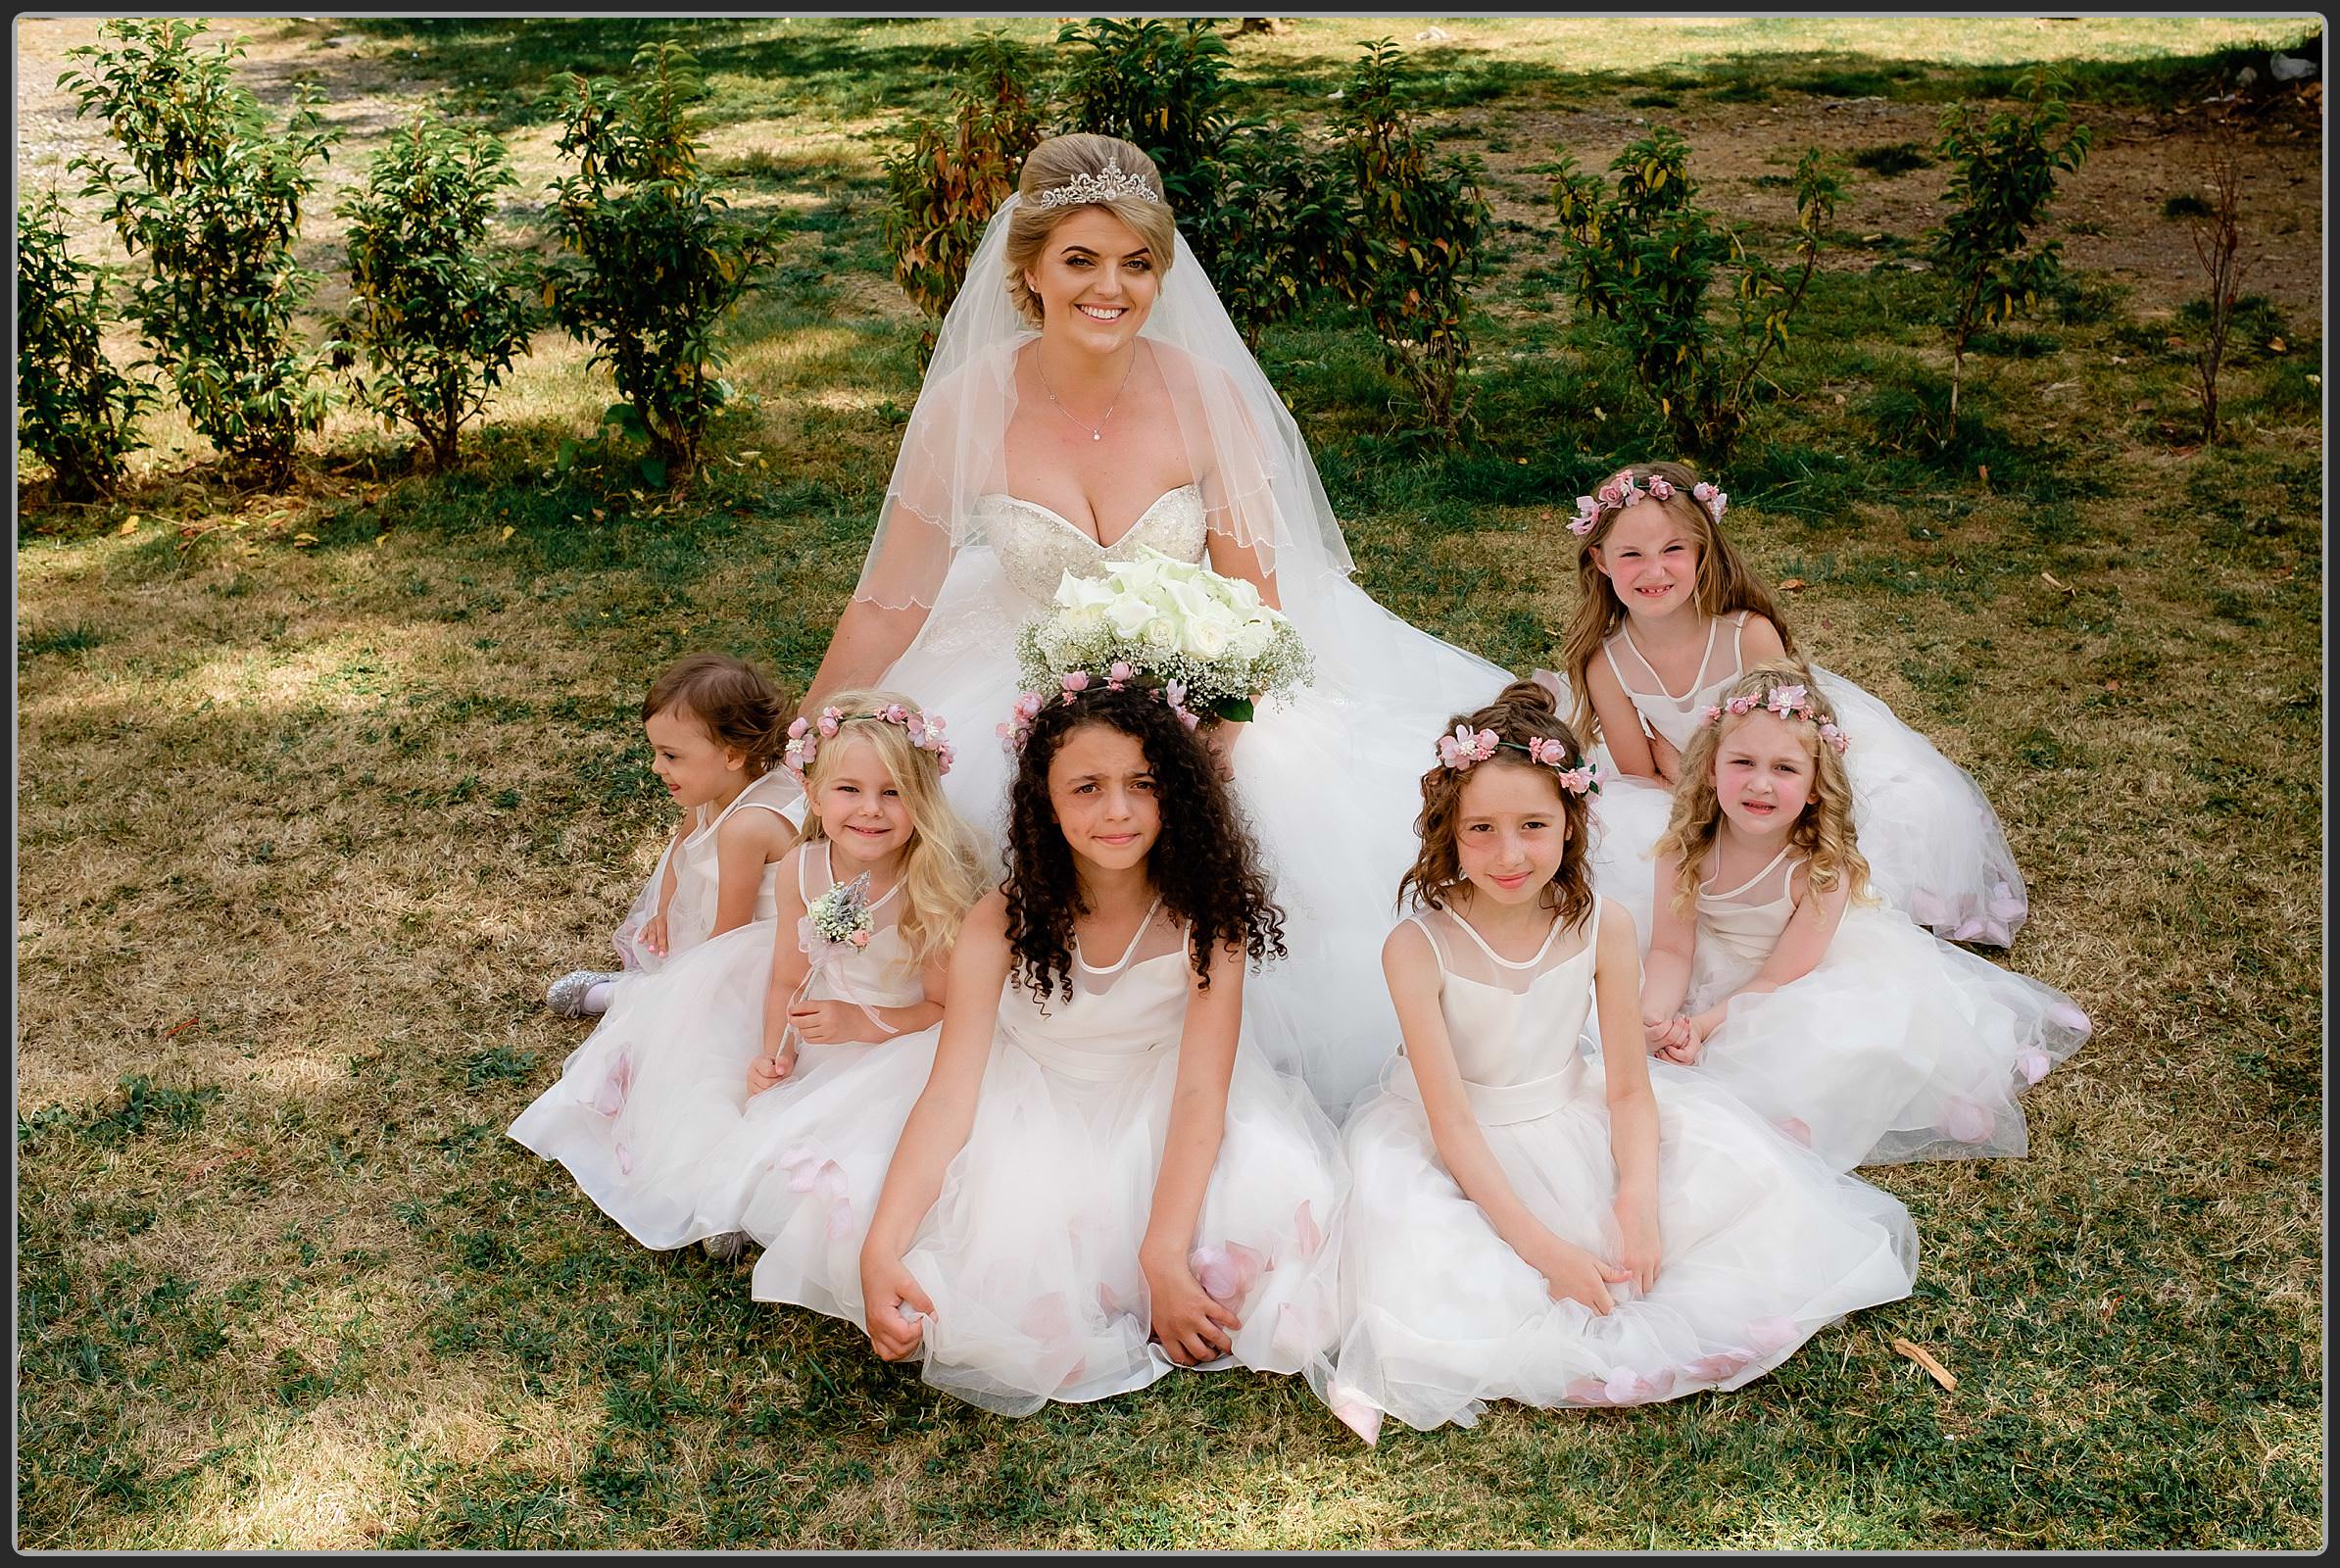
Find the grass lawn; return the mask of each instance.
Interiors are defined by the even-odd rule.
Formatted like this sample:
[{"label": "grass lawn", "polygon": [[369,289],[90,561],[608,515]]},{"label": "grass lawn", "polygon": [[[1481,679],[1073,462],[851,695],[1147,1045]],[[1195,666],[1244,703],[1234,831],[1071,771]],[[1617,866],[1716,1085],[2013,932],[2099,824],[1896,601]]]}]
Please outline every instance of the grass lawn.
[{"label": "grass lawn", "polygon": [[[1423,448],[1362,324],[1339,313],[1271,331],[1262,358],[1309,435],[1367,589],[1404,616],[1519,670],[1549,660],[1572,602],[1561,520],[1589,477],[1664,449],[1618,354],[1562,297],[1544,172],[1564,145],[1594,169],[1652,121],[1683,129],[1708,199],[1776,252],[1790,213],[1785,175],[1808,143],[1857,166],[1821,279],[1726,484],[1734,527],[1817,659],[1865,684],[1974,774],[2001,811],[2034,908],[2010,961],[2077,997],[2099,1032],[2027,1099],[2029,1157],[1869,1172],[1910,1205],[1925,1250],[1914,1296],[1832,1328],[1751,1388],[1613,1413],[1492,1410],[1479,1428],[1358,1444],[1291,1378],[1172,1378],[1140,1395],[1005,1421],[960,1405],[874,1359],[849,1325],[750,1302],[746,1265],[645,1252],[502,1131],[584,1035],[541,1004],[550,977],[593,962],[669,825],[632,712],[659,662],[693,647],[752,654],[802,689],[852,586],[917,378],[915,316],[889,279],[876,155],[904,112],[938,104],[974,22],[239,20],[250,81],[276,103],[305,75],[330,90],[337,186],[418,103],[494,123],[524,175],[510,230],[538,235],[554,132],[536,102],[558,69],[618,69],[645,38],[679,35],[701,54],[715,97],[710,156],[740,206],[790,220],[780,275],[740,317],[735,379],[756,392],[683,503],[630,490],[628,465],[552,466],[612,396],[570,344],[546,334],[458,471],[428,477],[379,425],[337,415],[284,495],[236,493],[172,407],[116,501],[63,508],[24,474],[18,517],[17,1543],[24,1547],[1414,1546],[2314,1548],[2323,1512],[2320,116],[2298,88],[2265,92],[2267,49],[2299,45],[2313,20],[1321,20],[1233,44],[1247,109],[1316,118],[1364,38],[1398,39],[1448,148],[1481,157],[1501,228],[1478,298],[1477,440],[1451,453]],[[1920,233],[1940,217],[1946,171],[1927,159],[1941,103],[1998,93],[2034,59],[2066,63],[2100,144],[2054,209],[2072,285],[1970,365],[1974,427],[1946,459],[1895,439],[1903,387],[1946,370]],[[2185,307],[2203,291],[2172,198],[2194,187],[2221,71],[2254,60],[2264,83],[2240,110],[2251,267],[2219,447],[2194,444]],[[53,81],[94,18],[20,22],[20,178],[48,183],[99,136]],[[339,263],[329,192],[304,231],[312,261]],[[1892,1346],[1923,1345],[1956,1377],[1946,1390]],[[80,200],[81,253],[122,260]]]}]

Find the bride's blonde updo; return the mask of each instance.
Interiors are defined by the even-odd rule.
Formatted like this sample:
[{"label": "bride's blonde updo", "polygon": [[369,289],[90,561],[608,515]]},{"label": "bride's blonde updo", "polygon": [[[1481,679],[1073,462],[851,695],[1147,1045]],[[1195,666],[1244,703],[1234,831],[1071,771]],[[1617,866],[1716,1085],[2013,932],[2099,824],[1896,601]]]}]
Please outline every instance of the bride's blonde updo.
[{"label": "bride's blonde updo", "polygon": [[[1028,156],[1018,180],[1019,207],[1010,220],[1004,250],[1007,288],[1020,314],[1037,325],[1043,318],[1042,301],[1027,286],[1025,272],[1035,267],[1051,231],[1065,218],[1094,206],[1109,213],[1137,233],[1152,253],[1156,275],[1168,272],[1176,253],[1175,218],[1163,197],[1163,185],[1153,162],[1141,148],[1121,138],[1093,133],[1074,133],[1044,140]],[[1142,180],[1157,199],[1150,201],[1132,196],[1040,206],[1042,194],[1085,176],[1100,176],[1109,167]]]}]

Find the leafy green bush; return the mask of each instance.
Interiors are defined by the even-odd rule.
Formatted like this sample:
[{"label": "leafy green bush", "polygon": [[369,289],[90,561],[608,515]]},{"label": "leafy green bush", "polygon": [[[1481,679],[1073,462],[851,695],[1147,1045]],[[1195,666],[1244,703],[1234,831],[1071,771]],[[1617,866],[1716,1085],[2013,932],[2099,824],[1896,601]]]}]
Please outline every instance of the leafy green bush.
[{"label": "leafy green bush", "polygon": [[349,193],[337,210],[348,222],[347,252],[353,298],[331,346],[337,367],[351,367],[362,350],[368,368],[352,371],[362,401],[393,427],[402,422],[414,429],[440,468],[455,463],[462,425],[483,413],[490,394],[527,346],[532,323],[523,264],[499,253],[488,231],[499,189],[515,184],[502,144],[480,131],[461,132],[417,116],[408,130],[393,136],[374,160],[366,187]]},{"label": "leafy green bush", "polygon": [[947,120],[914,120],[905,128],[908,146],[882,161],[890,194],[883,220],[886,246],[895,258],[895,279],[929,319],[918,344],[921,361],[933,352],[939,322],[953,302],[989,219],[1014,190],[1023,160],[1043,136],[1042,115],[1024,53],[1003,37],[989,35],[977,41],[968,77]]},{"label": "leafy green bush", "polygon": [[773,263],[778,241],[771,226],[735,218],[704,181],[690,107],[705,91],[695,58],[678,44],[659,41],[636,52],[631,85],[571,73],[559,110],[562,128],[556,149],[578,160],[579,172],[556,181],[556,226],[564,254],[544,266],[543,302],[569,336],[592,347],[592,363],[608,366],[625,402],[611,408],[605,421],[651,446],[641,471],[654,486],[687,477],[696,466],[707,423],[738,390],[714,373],[727,360],[720,334],[724,318]]},{"label": "leafy green bush", "polygon": [[[1070,46],[1055,116],[1059,131],[1084,131],[1121,137],[1143,148],[1154,162],[1173,211],[1196,221],[1217,208],[1221,158],[1239,122],[1227,105],[1236,85],[1227,73],[1227,46],[1206,18],[1184,18],[1175,24],[1156,20],[1096,19],[1059,29],[1058,44]],[[1190,229],[1189,242],[1215,279],[1218,262],[1208,237]]]},{"label": "leafy green bush", "polygon": [[1431,160],[1432,143],[1403,102],[1398,49],[1385,38],[1369,45],[1344,84],[1336,119],[1341,142],[1343,223],[1332,251],[1331,286],[1365,311],[1385,349],[1386,363],[1412,384],[1432,429],[1448,441],[1456,438],[1469,402],[1458,393],[1471,349],[1466,320],[1469,286],[1480,270],[1483,246],[1492,230],[1491,215],[1477,186],[1477,160]]},{"label": "leafy green bush", "polygon": [[[1843,186],[1815,149],[1802,155],[1794,175],[1800,268],[1791,280],[1769,261],[1749,251],[1716,214],[1696,204],[1686,142],[1670,127],[1653,127],[1649,135],[1626,146],[1609,167],[1618,179],[1612,192],[1597,175],[1579,172],[1565,149],[1552,183],[1575,298],[1590,315],[1615,322],[1645,392],[1656,402],[1677,446],[1718,462],[1727,458],[1744,427],[1757,371],[1771,353],[1788,342],[1787,322],[1802,303],[1815,270],[1822,237]],[[1735,269],[1732,325],[1725,330],[1709,316],[1707,298],[1717,272]]]},{"label": "leafy green bush", "polygon": [[1948,291],[1945,329],[1952,351],[1950,417],[1954,428],[1965,357],[1976,331],[2032,309],[2060,276],[2060,242],[2031,244],[2027,234],[2040,222],[2054,195],[2057,175],[2079,168],[2093,137],[2088,127],[2071,122],[2063,78],[2043,68],[2024,73],[2016,85],[2028,99],[2021,110],[2002,110],[1986,117],[1964,101],[1944,107],[1937,152],[1952,168],[1944,223],[1927,231],[1931,257]]},{"label": "leafy green bush", "polygon": [[1245,124],[1229,137],[1217,169],[1215,204],[1184,224],[1199,257],[1204,243],[1216,261],[1206,264],[1217,292],[1247,345],[1256,353],[1266,328],[1292,317],[1332,286],[1349,216],[1340,159],[1319,150],[1290,124]]},{"label": "leafy green bush", "polygon": [[127,169],[103,154],[82,154],[69,166],[90,174],[82,194],[106,197],[109,217],[130,253],[147,252],[152,271],[132,290],[131,309],[154,363],[168,372],[195,426],[232,463],[248,466],[270,484],[288,480],[299,434],[319,427],[334,399],[318,359],[300,343],[294,315],[318,278],[293,259],[302,204],[317,182],[312,165],[327,158],[334,134],[319,130],[318,89],[303,85],[291,114],[279,124],[234,77],[232,61],[245,52],[240,42],[200,54],[192,45],[206,24],[172,19],[113,19],[100,29],[117,42],[68,50],[90,68],[63,73],[59,82],[78,98],[77,115],[99,114],[130,160]]},{"label": "leafy green bush", "polygon": [[19,206],[17,415],[18,444],[49,466],[55,494],[62,500],[83,501],[111,491],[122,478],[127,454],[143,445],[133,430],[137,415],[155,396],[150,388],[117,370],[102,352],[101,338],[106,318],[107,270],[73,256],[67,246],[64,207],[53,191]]}]

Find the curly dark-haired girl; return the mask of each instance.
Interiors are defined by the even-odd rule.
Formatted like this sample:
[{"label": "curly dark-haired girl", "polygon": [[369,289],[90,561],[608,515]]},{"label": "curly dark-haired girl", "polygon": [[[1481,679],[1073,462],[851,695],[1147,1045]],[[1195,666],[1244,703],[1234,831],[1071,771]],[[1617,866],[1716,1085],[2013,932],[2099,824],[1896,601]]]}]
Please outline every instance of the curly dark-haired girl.
[{"label": "curly dark-haired girl", "polygon": [[1331,1221],[1341,1184],[1332,1131],[1304,1086],[1239,1047],[1246,963],[1284,954],[1282,918],[1223,782],[1171,687],[1072,675],[1061,691],[1018,701],[1005,883],[975,906],[953,951],[937,1059],[901,1132],[853,1279],[830,1277],[826,1261],[758,1296],[857,1312],[881,1357],[924,1356],[926,1380],[984,1407],[1011,1414],[1133,1390],[1179,1366],[1241,1364],[1262,1371],[1319,1371],[1336,1327]]},{"label": "curly dark-haired girl", "polygon": [[1160,822],[1146,871],[1166,917],[1186,925],[1196,983],[1207,990],[1213,952],[1222,944],[1239,949],[1254,963],[1285,955],[1282,911],[1273,902],[1254,848],[1207,748],[1164,698],[1163,687],[1143,680],[1061,696],[1032,715],[1022,736],[1020,762],[1011,780],[1006,877],[1002,885],[1018,978],[1042,1002],[1060,989],[1070,995],[1074,917],[1089,912],[1081,885],[1079,855],[1063,830],[1050,792],[1050,766],[1067,738],[1083,725],[1104,725],[1136,741],[1142,750]]}]

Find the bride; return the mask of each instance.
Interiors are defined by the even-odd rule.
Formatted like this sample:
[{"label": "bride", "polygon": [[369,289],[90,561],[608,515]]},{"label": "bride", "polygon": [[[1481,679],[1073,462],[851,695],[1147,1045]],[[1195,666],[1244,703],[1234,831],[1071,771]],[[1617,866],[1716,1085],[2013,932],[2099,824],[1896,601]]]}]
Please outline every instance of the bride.
[{"label": "bride", "polygon": [[[1343,537],[1295,423],[1253,361],[1177,228],[1151,160],[1120,138],[1075,133],[1041,143],[988,227],[950,314],[903,439],[863,572],[805,698],[807,715],[834,690],[879,687],[907,691],[962,731],[948,790],[959,810],[998,839],[1008,762],[988,733],[1007,717],[1020,683],[1013,643],[1021,624],[1045,612],[1063,572],[1094,576],[1148,547],[1248,580],[1289,616],[1316,657],[1313,686],[1214,734],[1275,877],[1292,955],[1246,986],[1246,1034],[1280,1065],[1299,1072],[1335,1114],[1379,1075],[1399,1040],[1377,958],[1399,877],[1413,859],[1419,778],[1450,714],[1476,709],[1511,678],[1508,671],[1403,622],[1355,587]],[[1651,871],[1629,863],[1602,880],[1647,925]]]}]

